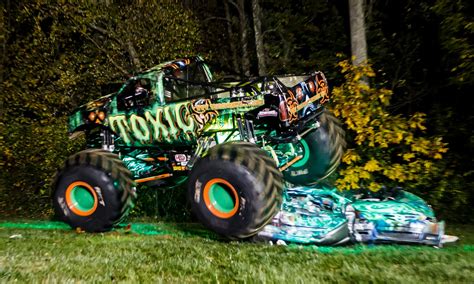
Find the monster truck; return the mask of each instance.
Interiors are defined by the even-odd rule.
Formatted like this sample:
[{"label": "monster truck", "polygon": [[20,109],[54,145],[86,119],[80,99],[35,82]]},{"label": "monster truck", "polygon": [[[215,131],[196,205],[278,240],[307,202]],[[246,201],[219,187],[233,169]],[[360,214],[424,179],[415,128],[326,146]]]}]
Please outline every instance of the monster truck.
[{"label": "monster truck", "polygon": [[339,123],[323,105],[329,98],[328,82],[322,72],[315,72],[293,87],[288,87],[281,81],[289,78],[270,76],[239,82],[216,82],[205,62],[199,56],[166,62],[147,70],[127,80],[118,92],[103,97],[79,107],[69,118],[68,127],[73,138],[79,133],[85,133],[87,149],[70,156],[56,175],[53,184],[53,203],[57,216],[74,228],[92,232],[107,231],[124,220],[134,204],[137,195],[136,186],[142,184],[170,189],[187,181],[188,197],[192,211],[202,223],[210,229],[230,239],[243,239],[257,234],[280,209],[284,182],[304,186],[315,184],[333,172],[339,164],[345,146],[344,133]]}]

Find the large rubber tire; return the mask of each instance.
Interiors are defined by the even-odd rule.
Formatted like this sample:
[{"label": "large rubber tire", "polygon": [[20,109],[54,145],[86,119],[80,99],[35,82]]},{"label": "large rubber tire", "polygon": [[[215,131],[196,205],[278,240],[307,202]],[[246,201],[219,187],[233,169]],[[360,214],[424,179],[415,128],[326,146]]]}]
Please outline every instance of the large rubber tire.
[{"label": "large rubber tire", "polygon": [[135,185],[130,172],[123,164],[117,155],[110,152],[97,149],[89,149],[72,155],[65,163],[63,168],[57,174],[53,186],[53,205],[57,216],[73,228],[80,228],[89,232],[101,232],[110,230],[124,220],[133,207],[136,196]]},{"label": "large rubber tire", "polygon": [[268,223],[279,210],[282,200],[282,176],[276,165],[275,161],[263,150],[251,143],[243,142],[231,142],[218,145],[210,149],[207,154],[196,163],[190,175],[188,183],[188,198],[193,212],[206,227],[230,239],[243,239],[255,235]]},{"label": "large rubber tire", "polygon": [[303,158],[291,166],[283,172],[285,180],[296,185],[312,185],[322,180],[330,175],[339,165],[346,147],[345,134],[340,121],[332,115],[326,108],[318,118],[320,126],[316,129],[307,134],[297,143],[293,146],[303,148]]}]

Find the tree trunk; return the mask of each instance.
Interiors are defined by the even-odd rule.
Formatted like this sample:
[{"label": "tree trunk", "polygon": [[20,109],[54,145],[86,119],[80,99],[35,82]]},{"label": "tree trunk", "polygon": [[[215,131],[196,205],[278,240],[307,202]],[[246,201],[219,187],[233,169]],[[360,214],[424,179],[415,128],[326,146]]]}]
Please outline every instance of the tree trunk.
[{"label": "tree trunk", "polygon": [[265,54],[263,40],[263,34],[261,28],[261,19],[262,19],[260,6],[259,4],[259,0],[252,0],[252,5],[253,19],[255,36],[255,40],[256,50],[258,62],[258,76],[262,76],[267,74],[267,69],[265,59]]},{"label": "tree trunk", "polygon": [[224,1],[225,14],[226,18],[227,26],[227,30],[228,36],[231,55],[232,63],[232,69],[237,73],[239,73],[239,68],[237,56],[237,52],[233,41],[232,22],[233,24],[229,8],[228,1]]},{"label": "tree trunk", "polygon": [[367,61],[367,48],[365,28],[364,13],[364,5],[363,0],[349,0],[350,31],[352,56],[355,57],[353,61],[353,65],[359,65],[362,63]]},{"label": "tree trunk", "polygon": [[131,62],[134,68],[134,71],[139,71],[141,68],[141,63],[139,59],[138,55],[131,41],[128,41],[127,43],[127,47],[129,54]]},{"label": "tree trunk", "polygon": [[242,71],[245,76],[250,76],[250,65],[249,61],[248,44],[248,27],[247,20],[245,12],[245,0],[239,0],[238,3],[238,7],[240,23],[241,40],[242,52]]}]

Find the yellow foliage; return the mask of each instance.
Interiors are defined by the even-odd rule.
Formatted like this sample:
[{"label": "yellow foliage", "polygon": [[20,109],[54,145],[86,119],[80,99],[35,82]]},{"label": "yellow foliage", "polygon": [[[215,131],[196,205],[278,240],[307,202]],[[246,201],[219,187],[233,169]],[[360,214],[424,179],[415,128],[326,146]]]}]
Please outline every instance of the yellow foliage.
[{"label": "yellow foliage", "polygon": [[375,182],[371,182],[368,186],[368,189],[374,192],[378,191],[379,189],[380,191],[381,185],[379,183]]},{"label": "yellow foliage", "polygon": [[340,176],[335,185],[342,189],[353,189],[361,187],[365,187],[375,191],[379,189],[381,184],[388,181],[399,183],[416,181],[434,173],[437,169],[434,160],[442,159],[443,155],[448,149],[440,137],[432,137],[420,136],[426,129],[425,125],[426,113],[414,113],[409,119],[399,115],[392,115],[387,109],[393,94],[390,90],[374,87],[360,81],[363,78],[373,78],[375,74],[369,65],[353,66],[346,60],[338,63],[345,77],[345,82],[340,86],[334,88],[332,97],[334,108],[334,114],[342,120],[348,131],[348,137],[352,137],[353,141],[347,141],[355,147],[348,150],[342,160],[344,167],[339,171]]},{"label": "yellow foliage", "polygon": [[378,171],[381,170],[381,166],[380,168],[379,163],[377,160],[371,159],[365,164],[364,169],[370,172]]},{"label": "yellow foliage", "polygon": [[409,153],[405,153],[402,155],[404,160],[408,162],[413,158],[415,157],[415,154],[410,152]]},{"label": "yellow foliage", "polygon": [[409,124],[410,128],[414,129],[425,130],[426,130],[426,128],[423,124],[425,121],[426,114],[422,113],[415,113],[409,120]]},{"label": "yellow foliage", "polygon": [[358,174],[361,179],[371,179],[372,176],[371,175],[368,171],[362,169],[360,170],[359,170]]},{"label": "yellow foliage", "polygon": [[344,155],[342,158],[343,163],[350,164],[359,160],[360,160],[360,156],[354,151],[352,150],[348,150]]}]

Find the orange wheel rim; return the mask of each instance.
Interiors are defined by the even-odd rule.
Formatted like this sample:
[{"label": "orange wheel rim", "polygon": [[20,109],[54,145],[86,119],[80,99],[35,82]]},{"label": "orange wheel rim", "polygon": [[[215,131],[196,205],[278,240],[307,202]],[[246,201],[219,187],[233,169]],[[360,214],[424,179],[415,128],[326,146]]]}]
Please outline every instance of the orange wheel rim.
[{"label": "orange wheel rim", "polygon": [[220,218],[226,219],[231,217],[235,215],[238,210],[239,206],[239,196],[235,188],[227,181],[223,179],[219,178],[214,178],[207,182],[204,188],[203,194],[203,198],[206,206],[212,214]]},{"label": "orange wheel rim", "polygon": [[97,208],[98,204],[98,200],[97,195],[95,191],[92,186],[85,182],[81,181],[77,181],[72,183],[67,187],[65,195],[66,195],[66,202],[69,209],[75,214],[81,216],[89,216],[95,212]]}]

